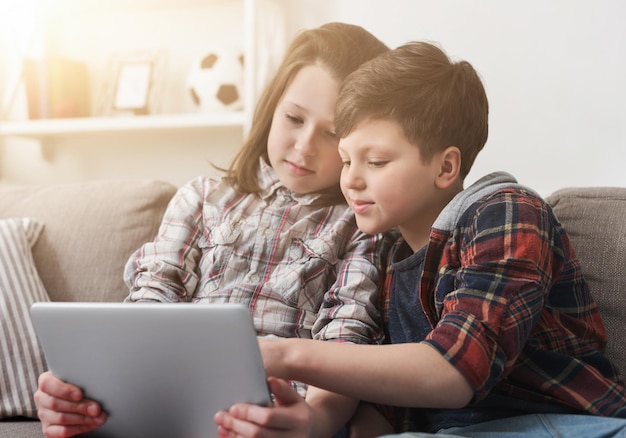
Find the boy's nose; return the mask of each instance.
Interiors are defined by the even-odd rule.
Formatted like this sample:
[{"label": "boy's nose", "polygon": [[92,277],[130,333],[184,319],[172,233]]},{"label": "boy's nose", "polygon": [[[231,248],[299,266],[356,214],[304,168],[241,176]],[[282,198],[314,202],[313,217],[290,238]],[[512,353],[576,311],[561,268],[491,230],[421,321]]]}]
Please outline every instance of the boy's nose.
[{"label": "boy's nose", "polygon": [[340,182],[343,187],[351,189],[362,189],[364,186],[364,180],[360,176],[358,170],[355,166],[344,166],[342,169],[341,178]]}]

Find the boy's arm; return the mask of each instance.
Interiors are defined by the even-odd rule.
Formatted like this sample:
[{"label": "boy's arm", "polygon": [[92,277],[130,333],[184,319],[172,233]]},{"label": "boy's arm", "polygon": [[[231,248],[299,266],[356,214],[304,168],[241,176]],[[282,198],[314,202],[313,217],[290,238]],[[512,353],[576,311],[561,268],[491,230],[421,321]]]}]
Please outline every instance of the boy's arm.
[{"label": "boy's arm", "polygon": [[362,345],[327,342],[295,338],[260,342],[265,367],[268,375],[302,382],[356,399],[378,403],[399,406],[442,408],[458,408],[466,406],[472,399],[474,392],[466,378],[437,351],[426,343],[414,343],[383,345]]}]

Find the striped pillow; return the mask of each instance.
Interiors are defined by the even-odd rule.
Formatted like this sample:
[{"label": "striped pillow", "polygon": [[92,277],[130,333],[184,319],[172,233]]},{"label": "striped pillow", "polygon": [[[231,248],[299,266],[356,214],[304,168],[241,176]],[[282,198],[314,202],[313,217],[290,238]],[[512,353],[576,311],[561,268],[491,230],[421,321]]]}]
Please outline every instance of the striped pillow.
[{"label": "striped pillow", "polygon": [[0,219],[0,419],[22,416],[36,418],[37,414],[33,398],[37,385],[37,378],[46,368],[45,360],[37,340],[31,321],[29,311],[31,304],[37,301],[49,301],[49,297],[37,272],[31,252],[31,248],[37,240],[43,228],[42,224],[32,219]]}]

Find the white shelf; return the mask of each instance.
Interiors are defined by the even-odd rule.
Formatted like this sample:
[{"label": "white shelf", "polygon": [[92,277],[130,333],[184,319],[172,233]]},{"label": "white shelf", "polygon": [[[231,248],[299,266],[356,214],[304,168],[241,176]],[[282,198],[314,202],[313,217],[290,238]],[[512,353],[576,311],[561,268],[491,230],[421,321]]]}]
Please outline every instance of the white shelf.
[{"label": "white shelf", "polygon": [[[99,2],[79,0],[61,0],[63,8],[56,7],[45,16],[56,26],[45,25],[42,34],[45,49],[84,61],[94,70],[92,77],[99,81],[105,76],[104,66],[97,62],[98,57],[85,50],[85,44],[92,44],[98,53],[116,53],[125,49],[127,45],[123,38],[101,37],[103,27],[108,30],[107,23],[117,16],[124,17],[131,12],[139,22],[140,36],[148,35],[153,28],[160,29],[169,17],[168,9],[175,13],[178,21],[177,34],[154,42],[154,38],[145,37],[143,40],[128,30],[128,19],[120,25],[120,34],[130,36],[137,48],[171,46],[186,49],[176,50],[177,56],[167,70],[169,87],[176,92],[165,90],[161,109],[168,114],[141,116],[124,116],[23,120],[16,121],[0,120],[0,140],[13,137],[30,138],[37,140],[59,139],[67,137],[104,136],[128,133],[151,136],[156,133],[179,133],[188,132],[205,133],[219,130],[245,134],[249,128],[256,93],[254,41],[256,37],[255,17],[257,8],[255,0],[111,0],[107,2]],[[196,19],[182,27],[185,32],[181,32],[181,20],[185,16],[192,13],[196,17],[214,16],[225,17],[221,21],[232,23],[226,28],[235,30],[226,33],[230,40],[241,40],[247,67],[244,71],[244,86],[246,91],[243,111],[206,114],[191,112],[187,104],[179,99],[187,69],[176,66],[186,65],[213,35],[205,29],[204,20]],[[149,13],[147,23],[140,20],[143,12]],[[65,33],[57,33],[56,25],[61,26]],[[84,45],[75,35],[84,35]],[[242,34],[236,35],[240,25]],[[85,29],[81,27],[84,23],[88,23]],[[116,36],[117,29],[111,32]]]},{"label": "white shelf", "polygon": [[142,11],[160,9],[189,8],[206,6],[212,3],[226,2],[230,0],[123,0],[107,0],[106,2],[89,0],[58,0],[52,4],[44,2],[42,4],[46,11],[53,11],[55,15],[63,15],[67,16],[74,15],[96,15],[124,13],[132,11]]},{"label": "white shelf", "polygon": [[132,132],[148,132],[186,130],[211,130],[228,128],[243,129],[245,122],[245,115],[242,111],[216,114],[189,114],[112,117],[97,117],[33,120],[12,122],[8,121],[0,122],[0,137],[16,137],[45,138],[87,134],[98,134]]}]

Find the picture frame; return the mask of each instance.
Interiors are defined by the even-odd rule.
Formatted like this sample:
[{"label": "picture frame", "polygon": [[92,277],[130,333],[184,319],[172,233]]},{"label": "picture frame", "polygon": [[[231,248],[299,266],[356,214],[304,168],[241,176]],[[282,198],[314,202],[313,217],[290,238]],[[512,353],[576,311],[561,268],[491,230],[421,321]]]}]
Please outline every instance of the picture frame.
[{"label": "picture frame", "polygon": [[116,82],[116,88],[112,107],[116,110],[127,111],[131,111],[137,114],[148,114],[149,91],[152,85],[152,73],[154,66],[152,61],[148,59],[146,60],[136,60],[124,63],[119,66]]},{"label": "picture frame", "polygon": [[112,55],[104,79],[97,111],[98,115],[104,116],[141,115],[157,114],[160,110],[164,83],[164,74],[166,57],[164,51],[143,52],[119,53]]}]

